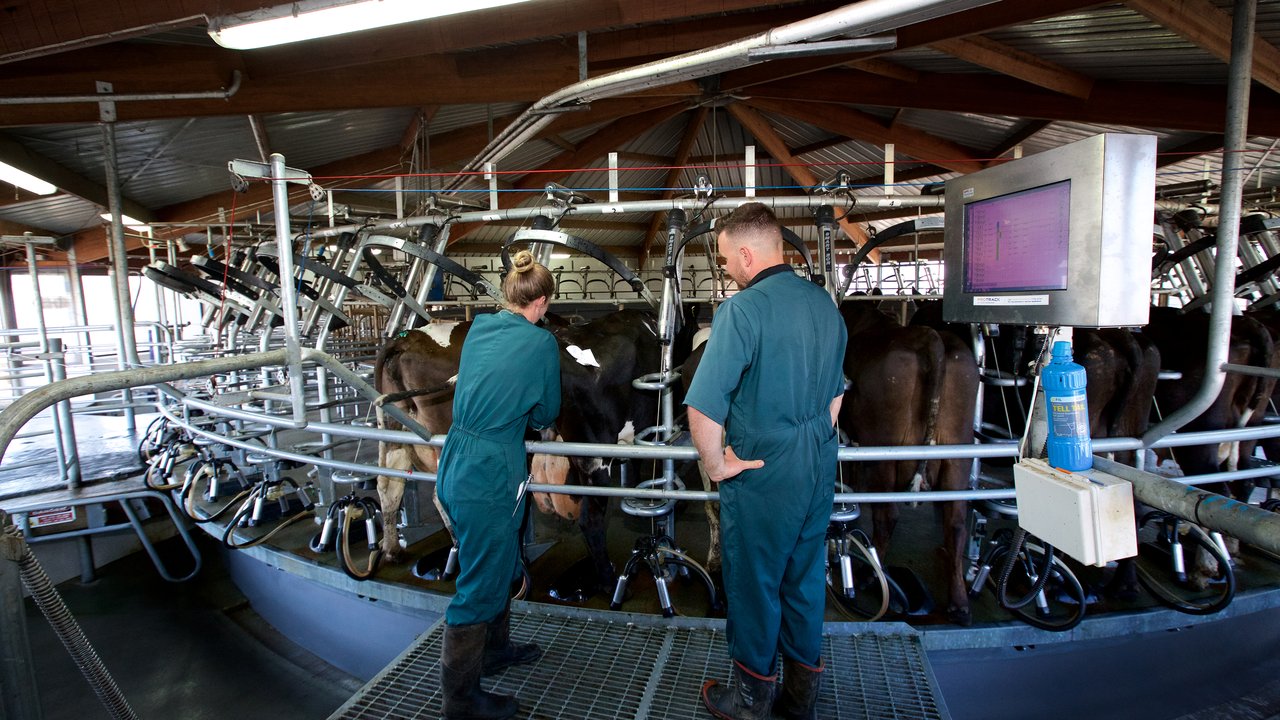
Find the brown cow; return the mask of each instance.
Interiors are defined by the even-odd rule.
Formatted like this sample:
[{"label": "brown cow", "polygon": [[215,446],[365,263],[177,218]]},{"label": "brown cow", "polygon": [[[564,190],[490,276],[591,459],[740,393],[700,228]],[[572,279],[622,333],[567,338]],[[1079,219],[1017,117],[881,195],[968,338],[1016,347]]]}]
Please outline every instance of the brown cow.
[{"label": "brown cow", "polygon": [[[462,345],[472,323],[467,322],[433,323],[421,328],[400,333],[381,349],[375,361],[375,387],[384,397],[397,398],[392,401],[434,434],[446,433],[452,424],[453,379],[457,376]],[[401,549],[397,522],[406,481],[398,477],[379,475],[377,485],[383,523],[382,554],[387,561],[397,560]],[[404,471],[436,472],[439,453],[437,448],[419,444],[404,445],[379,442],[379,466]],[[378,414],[379,428],[402,429],[399,423],[385,416],[379,407]],[[441,518],[447,524],[446,515],[441,511]]]},{"label": "brown cow", "polygon": [[[921,325],[902,326],[864,301],[847,301],[840,306],[849,334],[844,371],[851,383],[840,412],[840,424],[852,441],[863,446],[897,446],[972,443],[978,376],[972,351],[961,337]],[[961,490],[968,489],[970,460],[927,461],[919,460],[864,462],[855,463],[856,488],[860,491],[883,492],[930,489]],[[965,625],[971,621],[967,588],[963,575],[967,505],[963,502],[944,503],[943,548],[947,566],[949,600],[946,613],[950,621]],[[881,557],[886,557],[898,516],[897,503],[875,503],[872,508],[873,542]]]}]

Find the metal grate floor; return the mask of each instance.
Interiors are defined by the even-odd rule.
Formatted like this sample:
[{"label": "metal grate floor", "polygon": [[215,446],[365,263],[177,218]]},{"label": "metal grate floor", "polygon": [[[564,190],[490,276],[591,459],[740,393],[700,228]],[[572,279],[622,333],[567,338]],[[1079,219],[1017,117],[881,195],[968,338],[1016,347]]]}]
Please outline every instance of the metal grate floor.
[{"label": "metal grate floor", "polygon": [[[538,663],[510,668],[482,682],[487,690],[517,695],[522,707],[517,718],[590,720],[601,719],[669,720],[711,717],[702,704],[699,692],[705,679],[725,680],[730,672],[722,621],[678,618],[674,620],[607,613],[595,615],[554,607],[531,612],[512,611],[512,638],[539,643],[545,654]],[[949,717],[918,638],[908,629],[886,633],[884,625],[832,624],[823,642],[827,667],[820,690],[818,717],[827,720],[875,719],[880,718],[942,720]],[[331,716],[330,720],[438,718],[442,710],[437,674],[444,625],[438,623]]]}]

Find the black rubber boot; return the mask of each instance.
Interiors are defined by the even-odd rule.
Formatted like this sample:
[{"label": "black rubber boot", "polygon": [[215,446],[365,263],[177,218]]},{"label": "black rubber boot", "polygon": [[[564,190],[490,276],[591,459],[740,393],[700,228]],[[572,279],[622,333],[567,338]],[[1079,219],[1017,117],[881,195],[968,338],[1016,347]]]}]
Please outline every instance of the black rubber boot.
[{"label": "black rubber boot", "polygon": [[794,660],[784,658],[781,689],[773,706],[774,716],[788,720],[816,720],[817,716],[816,710],[818,693],[821,675],[824,669],[824,663],[820,660],[818,667],[809,666]]},{"label": "black rubber boot", "polygon": [[446,625],[445,629],[441,665],[441,685],[443,697],[443,716],[448,720],[503,720],[516,714],[519,707],[514,697],[485,692],[481,689],[480,682],[487,624],[475,624],[462,626]]},{"label": "black rubber boot", "polygon": [[486,638],[482,676],[488,676],[508,667],[537,661],[542,655],[542,649],[535,643],[512,643],[510,639],[510,606],[509,602],[499,616],[489,623]]},{"label": "black rubber boot", "polygon": [[734,660],[733,667],[733,685],[729,686],[713,681],[707,681],[702,688],[702,695],[704,703],[712,715],[723,720],[765,720],[771,716],[776,675],[767,677],[755,674]]}]

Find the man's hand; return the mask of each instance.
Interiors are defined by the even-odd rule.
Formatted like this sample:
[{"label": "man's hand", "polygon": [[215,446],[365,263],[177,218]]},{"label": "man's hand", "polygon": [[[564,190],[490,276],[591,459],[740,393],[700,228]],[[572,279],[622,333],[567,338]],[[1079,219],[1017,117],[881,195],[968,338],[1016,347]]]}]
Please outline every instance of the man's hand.
[{"label": "man's hand", "polygon": [[731,447],[725,447],[722,464],[714,470],[709,465],[703,464],[708,476],[713,482],[718,483],[733,478],[745,470],[762,468],[765,464],[763,460],[745,460],[738,458]]},{"label": "man's hand", "polygon": [[722,449],[723,427],[690,405],[688,411],[689,427],[693,442],[699,453],[704,471],[711,480],[718,483],[736,476],[745,470],[764,467],[764,460],[743,460],[737,457],[730,446]]}]

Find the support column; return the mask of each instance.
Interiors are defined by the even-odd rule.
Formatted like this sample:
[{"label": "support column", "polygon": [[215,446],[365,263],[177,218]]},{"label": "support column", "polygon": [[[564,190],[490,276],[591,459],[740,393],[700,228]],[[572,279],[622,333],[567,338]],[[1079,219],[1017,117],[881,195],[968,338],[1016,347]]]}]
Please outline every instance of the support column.
[{"label": "support column", "polygon": [[[102,126],[105,171],[109,210],[111,216],[109,236],[116,318],[117,360],[118,370],[141,367],[137,354],[134,330],[134,321],[128,277],[128,266],[124,235],[122,201],[117,164],[117,153],[114,123],[103,121]],[[124,414],[129,431],[134,431],[135,425],[132,391],[127,389],[123,391]]]}]

